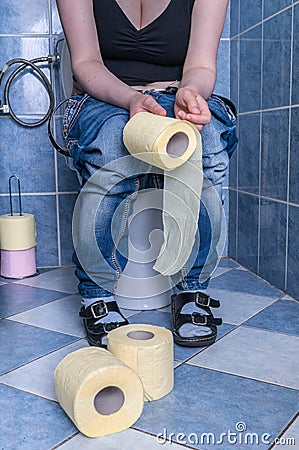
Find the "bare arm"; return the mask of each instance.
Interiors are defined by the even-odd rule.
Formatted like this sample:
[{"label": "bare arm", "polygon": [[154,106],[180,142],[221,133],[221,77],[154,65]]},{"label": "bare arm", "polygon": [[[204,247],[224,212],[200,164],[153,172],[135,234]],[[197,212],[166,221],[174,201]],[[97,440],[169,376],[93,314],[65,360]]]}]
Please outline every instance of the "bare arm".
[{"label": "bare arm", "polygon": [[63,28],[67,41],[71,57],[72,70],[75,77],[86,92],[95,98],[129,110],[133,116],[136,112],[149,110],[151,112],[164,115],[165,110],[158,105],[152,97],[144,95],[136,91],[121,81],[108,70],[103,63],[99,45],[95,21],[93,13],[93,5],[92,0],[56,0]]},{"label": "bare arm", "polygon": [[219,43],[225,20],[228,0],[195,0],[193,11],[190,37],[188,50],[185,61],[182,80],[180,84],[180,89],[177,94],[176,111],[177,117],[189,120],[199,125],[198,129],[208,121],[209,114],[205,100],[210,96],[213,91],[216,80],[216,62]]}]

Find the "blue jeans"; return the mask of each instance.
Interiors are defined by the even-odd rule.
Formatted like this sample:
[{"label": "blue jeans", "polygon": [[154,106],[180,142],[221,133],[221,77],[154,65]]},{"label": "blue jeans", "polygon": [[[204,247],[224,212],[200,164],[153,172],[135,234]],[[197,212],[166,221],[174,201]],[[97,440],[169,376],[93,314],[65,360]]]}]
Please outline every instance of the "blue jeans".
[{"label": "blue jeans", "polygon": [[[73,231],[78,236],[79,244],[75,244],[73,260],[76,265],[76,274],[79,280],[79,293],[85,298],[108,297],[115,292],[118,279],[127,262],[126,256],[127,220],[135,197],[139,190],[163,188],[163,175],[161,171],[131,156],[124,145],[122,137],[123,129],[129,118],[129,112],[124,109],[99,101],[85,94],[72,97],[68,102],[64,117],[64,132],[68,148],[73,158],[74,166],[82,178],[80,200],[75,206],[76,221],[73,221]],[[212,116],[211,122],[202,129],[203,159],[204,181],[198,227],[200,243],[193,246],[197,253],[190,256],[191,265],[185,267],[173,277],[173,284],[179,289],[203,289],[207,287],[210,275],[217,265],[220,256],[213,246],[211,222],[223,220],[221,197],[221,189],[231,155],[237,146],[236,125],[236,117],[233,111],[233,105],[213,95],[208,101]],[[174,117],[175,95],[147,91],[167,112],[167,116]],[[89,233],[84,232],[92,220],[95,240],[91,242]],[[92,261],[91,255],[96,245],[102,258]],[[84,248],[85,255],[81,258],[77,250],[79,245],[80,249]],[[99,207],[97,199],[101,198]],[[215,192],[219,193],[216,200]]]}]

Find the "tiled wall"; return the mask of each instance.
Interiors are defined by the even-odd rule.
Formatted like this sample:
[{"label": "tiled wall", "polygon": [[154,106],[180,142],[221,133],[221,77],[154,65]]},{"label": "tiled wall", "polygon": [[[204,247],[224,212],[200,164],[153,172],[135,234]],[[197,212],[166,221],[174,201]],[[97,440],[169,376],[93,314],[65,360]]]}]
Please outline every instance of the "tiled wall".
[{"label": "tiled wall", "polygon": [[[0,115],[1,156],[0,165],[0,215],[9,212],[8,181],[9,175],[16,174],[21,178],[24,211],[35,214],[38,235],[37,256],[37,266],[54,266],[71,264],[72,247],[71,230],[72,211],[78,186],[77,179],[73,172],[66,167],[63,157],[54,150],[47,137],[46,125],[31,129],[18,126],[9,115]],[[55,0],[40,0],[33,5],[31,0],[1,0],[0,39],[0,67],[13,58],[20,57],[28,59],[41,56],[46,56],[54,52],[58,34],[61,30]],[[37,121],[48,108],[48,98],[43,87],[32,75],[19,77],[13,84],[10,97],[13,108],[22,119]],[[220,75],[217,84],[217,93],[229,96],[229,19],[227,21],[220,46],[218,63]],[[45,71],[51,80],[58,98],[57,68],[45,66]],[[0,99],[3,91],[2,84]]]},{"label": "tiled wall", "polygon": [[239,113],[239,147],[231,162],[230,171],[230,204],[229,255],[251,270],[281,289],[298,298],[299,294],[298,266],[299,262],[299,177],[299,46],[298,42],[299,24],[299,2],[288,0],[231,0],[231,98],[237,104]]}]

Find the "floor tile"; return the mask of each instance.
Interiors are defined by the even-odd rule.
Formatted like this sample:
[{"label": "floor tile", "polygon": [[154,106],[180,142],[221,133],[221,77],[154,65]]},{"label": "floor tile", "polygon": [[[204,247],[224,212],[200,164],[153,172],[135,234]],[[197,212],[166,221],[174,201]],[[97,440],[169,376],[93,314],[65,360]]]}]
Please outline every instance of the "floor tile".
[{"label": "floor tile", "polygon": [[283,299],[277,301],[273,304],[265,309],[254,317],[250,319],[242,325],[268,330],[281,333],[299,335],[299,302],[294,301],[283,298]]},{"label": "floor tile", "polygon": [[298,376],[299,364],[299,337],[275,333],[271,333],[267,331],[241,326],[227,335],[212,346],[190,360],[188,363],[245,377],[253,378],[259,380],[292,388],[299,389],[299,380]]},{"label": "floor tile", "polygon": [[[242,422],[247,428],[246,433],[257,433],[260,445],[250,445],[250,449],[255,450],[266,449],[270,446],[261,442],[262,435],[267,432],[272,438],[280,432],[294,415],[298,407],[299,393],[293,390],[231,375],[184,364],[175,370],[175,389],[165,397],[156,402],[149,402],[144,405],[144,409],[140,418],[133,427],[154,434],[162,433],[168,436],[172,433],[176,433],[172,440],[177,440],[178,433],[184,433],[180,437],[180,443],[184,437],[190,447],[205,450],[215,449],[220,450],[244,450],[249,448],[248,444],[239,443],[243,436],[242,432],[236,434],[239,440],[238,446],[229,442],[227,436],[223,436],[223,444],[219,443],[221,433],[236,432],[236,426]],[[213,436],[210,436],[211,441],[207,444],[207,436],[203,433],[213,433],[216,442],[212,442]],[[198,436],[198,443],[195,442]]]},{"label": "floor tile", "polygon": [[248,271],[240,270],[232,270],[224,274],[211,280],[209,287],[214,288],[245,293],[248,294],[257,295],[266,297],[277,298],[283,295],[278,289],[276,289],[268,283],[252,273]]},{"label": "floor tile", "polygon": [[36,396],[15,389],[4,385],[0,385],[0,399],[1,411],[6,411],[1,416],[0,426],[1,446],[2,449],[34,450],[49,449],[76,433],[76,429],[70,420],[58,404]]},{"label": "floor tile", "polygon": [[[155,311],[144,311],[138,314],[137,314],[130,318],[129,322],[137,324],[149,324],[164,327],[171,330],[172,328],[171,315],[170,313]],[[206,347],[188,347],[180,346],[174,343],[174,359],[178,361],[184,361],[188,359],[202,350]],[[219,339],[234,328],[234,326],[227,324],[222,324],[218,329],[218,335],[217,339]]]},{"label": "floor tile", "polygon": [[296,449],[296,443],[298,448],[299,438],[299,417],[297,417],[297,418],[290,426],[280,438],[277,438],[276,445],[273,448],[273,450],[281,450],[281,448],[290,449]]},{"label": "floor tile", "polygon": [[218,267],[225,268],[237,268],[242,267],[237,262],[230,258],[226,257],[220,260]]},{"label": "floor tile", "polygon": [[18,323],[8,320],[1,320],[0,335],[0,342],[5,343],[2,347],[1,351],[0,368],[0,374],[16,368],[31,361],[68,344],[78,339],[71,336]]},{"label": "floor tile", "polygon": [[158,441],[156,436],[151,436],[142,432],[132,429],[127,429],[127,430],[111,435],[94,439],[90,439],[80,434],[76,436],[58,448],[64,450],[70,449],[71,450],[101,450],[99,449],[108,450],[138,450],[145,448],[148,450],[156,450],[167,449],[182,450],[182,447],[176,444],[167,444],[162,446]]},{"label": "floor tile", "polygon": [[[258,296],[258,295],[249,294],[245,292],[241,292],[242,286],[239,287],[240,291],[238,292],[225,289],[208,288],[206,292],[213,298],[220,300],[220,308],[214,311],[217,316],[221,317],[225,323],[236,324],[240,324],[277,300],[279,297]],[[276,294],[279,296],[280,293]]]},{"label": "floor tile", "polygon": [[219,265],[213,273],[211,277],[212,279],[217,277],[231,270],[231,268],[227,267],[219,267]]},{"label": "floor tile", "polygon": [[70,295],[64,297],[50,303],[10,317],[10,320],[27,324],[75,336],[84,337],[86,334],[82,320],[79,316],[79,311],[81,304],[81,299],[80,295]]},{"label": "floor tile", "polygon": [[74,294],[78,292],[77,286],[79,282],[75,276],[73,267],[65,267],[52,270],[41,274],[35,277],[29,278],[17,282],[14,284],[20,284],[29,286],[33,286],[56,291],[59,291],[67,293]]},{"label": "floor tile", "polygon": [[2,383],[39,396],[52,400],[57,401],[55,393],[54,380],[54,371],[58,363],[68,354],[80,348],[88,346],[87,340],[82,339],[34,361],[10,372],[0,377],[0,383]]},{"label": "floor tile", "polygon": [[26,286],[18,285],[14,283],[8,283],[0,287],[0,317],[4,318],[30,309],[48,303],[61,297],[61,293],[55,292],[48,290]]}]

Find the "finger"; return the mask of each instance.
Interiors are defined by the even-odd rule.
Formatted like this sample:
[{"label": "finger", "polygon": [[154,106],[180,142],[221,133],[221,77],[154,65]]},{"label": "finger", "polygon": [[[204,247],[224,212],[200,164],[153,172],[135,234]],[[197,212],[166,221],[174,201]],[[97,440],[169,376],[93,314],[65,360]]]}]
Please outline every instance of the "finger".
[{"label": "finger", "polygon": [[187,120],[196,124],[206,124],[210,123],[211,117],[211,115],[209,114],[194,114],[188,113],[186,114],[185,115],[184,120]]},{"label": "finger", "polygon": [[162,115],[165,116],[166,114],[166,110],[160,105],[150,96],[146,96],[144,101],[144,105],[145,107],[148,111],[158,115]]}]

